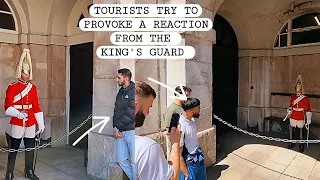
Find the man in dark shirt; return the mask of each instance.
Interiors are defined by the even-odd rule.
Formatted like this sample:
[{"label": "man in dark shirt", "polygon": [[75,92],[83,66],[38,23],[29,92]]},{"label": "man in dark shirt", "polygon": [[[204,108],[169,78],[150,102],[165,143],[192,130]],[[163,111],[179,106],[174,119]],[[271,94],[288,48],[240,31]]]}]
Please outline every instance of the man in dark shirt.
[{"label": "man in dark shirt", "polygon": [[117,139],[116,141],[117,155],[117,159],[119,164],[124,171],[126,173],[130,180],[134,180],[134,169],[135,165],[134,158],[135,149],[134,151],[135,143],[134,117],[135,115],[135,84],[131,80],[132,74],[129,69],[124,68],[119,70],[117,76],[117,83],[121,87],[116,97],[114,112],[113,120],[113,124],[114,134]]}]

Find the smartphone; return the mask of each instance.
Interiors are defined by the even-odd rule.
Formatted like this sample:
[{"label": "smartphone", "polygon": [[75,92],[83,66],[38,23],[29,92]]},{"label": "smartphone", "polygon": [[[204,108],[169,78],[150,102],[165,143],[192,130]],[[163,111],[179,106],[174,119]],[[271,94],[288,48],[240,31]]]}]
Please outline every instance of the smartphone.
[{"label": "smartphone", "polygon": [[179,122],[180,116],[181,115],[177,113],[173,113],[172,116],[171,121],[168,132],[170,133],[172,128],[172,127],[176,127],[177,129]]}]

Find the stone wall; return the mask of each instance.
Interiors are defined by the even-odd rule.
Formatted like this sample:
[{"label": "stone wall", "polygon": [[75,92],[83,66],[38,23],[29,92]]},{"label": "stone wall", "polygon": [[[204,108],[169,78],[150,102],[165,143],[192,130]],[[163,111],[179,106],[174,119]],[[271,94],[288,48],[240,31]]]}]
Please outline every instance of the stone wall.
[{"label": "stone wall", "polygon": [[[320,62],[320,54],[312,54],[310,55],[302,55],[290,56],[274,57],[272,61],[272,68],[271,70],[272,76],[270,84],[271,92],[294,93],[295,91],[295,85],[298,74],[302,75],[303,86],[306,94],[311,94],[320,95],[320,79],[318,78],[319,74]],[[270,98],[272,110],[272,115],[284,117],[286,114],[286,109],[289,104],[290,97],[286,96],[271,96]],[[313,112],[313,116],[312,120],[320,122],[320,98],[309,98],[311,106]]]},{"label": "stone wall", "polygon": [[[1,43],[0,46],[0,102],[1,106],[0,111],[1,126],[2,128],[0,134],[3,138],[5,128],[8,124],[9,118],[5,117],[3,105],[6,91],[8,85],[16,80],[15,77],[16,68],[23,48],[29,48],[32,60],[33,71],[34,77],[32,81],[37,87],[40,104],[45,117],[46,132],[42,135],[44,139],[50,138],[57,139],[66,133],[66,110],[65,106],[66,102],[66,74],[65,76],[66,63],[65,46],[48,45],[50,46],[32,44],[28,45],[21,44],[20,45]],[[63,141],[53,146],[66,145],[66,139]],[[1,145],[4,145],[2,137]]]},{"label": "stone wall", "polygon": [[[305,54],[297,55],[277,56],[273,57],[265,55],[266,54],[260,51],[261,56],[260,57],[256,54],[253,56],[244,56],[239,59],[239,96],[238,119],[238,126],[242,128],[246,129],[247,123],[252,126],[258,123],[260,132],[263,130],[263,119],[268,116],[285,117],[286,115],[286,109],[289,104],[290,97],[277,95],[271,96],[271,92],[282,93],[294,93],[295,84],[298,74],[302,75],[304,89],[306,94],[312,94],[319,95],[320,80],[318,80],[317,75],[320,64],[319,54]],[[320,122],[320,99],[316,98],[310,98],[311,106],[313,113],[312,121]]]}]

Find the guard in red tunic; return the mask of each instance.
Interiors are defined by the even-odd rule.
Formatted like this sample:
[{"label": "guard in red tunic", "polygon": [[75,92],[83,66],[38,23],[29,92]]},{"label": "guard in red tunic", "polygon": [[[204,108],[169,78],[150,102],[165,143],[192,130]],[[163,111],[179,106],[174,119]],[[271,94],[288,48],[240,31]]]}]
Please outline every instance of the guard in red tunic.
[{"label": "guard in red tunic", "polygon": [[[20,60],[19,64],[17,68],[16,75],[17,81],[9,85],[6,92],[6,96],[4,106],[6,115],[11,117],[9,125],[6,132],[6,136],[8,145],[10,149],[18,149],[20,145],[22,139],[23,139],[25,148],[31,148],[35,147],[35,137],[37,133],[41,133],[45,130],[43,113],[41,110],[38,98],[38,94],[36,86],[29,81],[32,80],[32,66],[30,53],[30,49],[24,49],[22,54]],[[25,177],[32,180],[36,180],[39,179],[34,173],[33,165],[34,161],[34,150],[32,151],[25,151]],[[17,152],[10,152],[8,155],[7,170],[5,178],[7,180],[13,179],[14,175],[13,173],[16,159]],[[36,133],[36,125],[38,125],[38,130]]]},{"label": "guard in red tunic", "polygon": [[[299,128],[300,130],[300,140],[304,139],[303,138],[303,130],[305,126],[305,125],[309,125],[311,122],[312,113],[311,111],[310,102],[307,96],[303,95],[304,94],[304,90],[303,88],[301,75],[299,75],[297,79],[295,90],[296,91],[296,95],[291,96],[290,103],[290,105],[288,109],[288,115],[290,115],[290,129],[289,127],[290,135],[290,139],[292,139],[293,135],[293,130]],[[300,144],[299,147],[299,151],[302,152],[304,151],[304,144]],[[290,150],[293,146],[293,144],[291,143],[289,143],[288,147]],[[307,122],[305,122],[305,119],[307,119]]]}]

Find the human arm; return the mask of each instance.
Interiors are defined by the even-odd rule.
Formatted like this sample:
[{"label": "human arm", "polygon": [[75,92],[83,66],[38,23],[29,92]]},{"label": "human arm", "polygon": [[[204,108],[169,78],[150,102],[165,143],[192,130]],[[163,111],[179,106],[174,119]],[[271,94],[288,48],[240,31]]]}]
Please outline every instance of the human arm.
[{"label": "human arm", "polygon": [[292,95],[289,102],[289,107],[287,109],[287,113],[290,115],[292,113],[293,107],[293,103],[294,99]]},{"label": "human arm", "polygon": [[310,102],[308,98],[306,97],[304,98],[306,98],[305,102],[306,101],[305,105],[307,120],[307,121],[308,126],[311,122],[312,114]]},{"label": "human arm", "polygon": [[19,111],[15,108],[13,107],[14,105],[14,98],[15,94],[14,87],[11,85],[9,85],[6,91],[6,95],[4,104],[5,114],[5,115],[18,118],[21,119],[25,119],[29,116],[27,114]]},{"label": "human arm", "polygon": [[181,132],[176,127],[172,127],[171,131],[169,135],[169,138],[172,144],[172,149],[170,154],[169,161],[172,165],[174,170],[174,172],[170,180],[176,180],[179,178],[180,172],[180,165],[181,149],[182,149],[180,146]]},{"label": "human arm", "polygon": [[189,176],[188,171],[188,169],[185,162],[183,157],[182,156],[182,152],[183,148],[180,148],[180,153],[179,151],[180,157],[180,171],[185,175],[183,176],[188,177]]},{"label": "human arm", "polygon": [[167,110],[164,114],[164,124],[167,131],[168,131],[170,125],[173,112],[168,109]]},{"label": "human arm", "polygon": [[117,137],[118,139],[118,135],[119,129],[116,127],[117,123],[118,118],[117,120],[117,113],[118,107],[117,103],[118,95],[117,93],[116,99],[114,103],[114,108],[113,112],[114,111],[112,119],[113,125],[113,133],[116,139]]},{"label": "human arm", "polygon": [[34,113],[39,129],[36,133],[38,134],[39,133],[43,133],[45,129],[44,120],[44,114],[41,110],[40,104],[39,101],[38,94],[36,86],[32,86],[34,87],[33,93],[32,91],[33,95],[33,106],[32,104],[34,112]]}]

